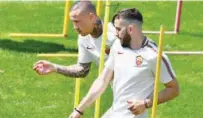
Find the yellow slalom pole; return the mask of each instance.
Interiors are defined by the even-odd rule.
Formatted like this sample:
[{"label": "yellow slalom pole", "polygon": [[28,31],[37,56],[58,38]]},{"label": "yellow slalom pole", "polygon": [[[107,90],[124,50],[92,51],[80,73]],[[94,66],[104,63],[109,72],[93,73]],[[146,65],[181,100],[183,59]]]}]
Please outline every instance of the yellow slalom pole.
[{"label": "yellow slalom pole", "polygon": [[102,0],[97,0],[97,14],[100,18],[101,17],[101,13],[102,5]]},{"label": "yellow slalom pole", "polygon": [[[106,0],[105,15],[104,24],[104,28],[102,38],[102,45],[100,55],[100,60],[99,71],[99,75],[100,75],[103,69],[104,65],[105,52],[106,44],[107,37],[108,25],[109,18],[110,6],[110,0]],[[99,97],[96,101],[95,107],[95,111],[94,118],[100,118],[100,99]]]},{"label": "yellow slalom pole", "polygon": [[71,1],[70,0],[66,0],[65,8],[64,13],[64,19],[63,32],[64,37],[67,37],[68,29],[69,15],[70,8],[71,4]]},{"label": "yellow slalom pole", "polygon": [[78,54],[73,54],[75,53],[71,54],[58,54],[50,53],[48,54],[37,54],[38,57],[78,57]]},{"label": "yellow slalom pole", "polygon": [[74,104],[74,108],[76,108],[77,107],[79,103],[80,89],[80,84],[81,78],[76,78],[75,85],[75,95]]},{"label": "yellow slalom pole", "polygon": [[155,82],[154,89],[153,103],[152,112],[152,118],[156,118],[156,112],[158,100],[158,91],[160,76],[160,70],[161,66],[162,54],[163,43],[164,27],[162,26],[161,25],[160,30],[159,43],[158,54],[156,68]]},{"label": "yellow slalom pole", "polygon": [[10,33],[9,36],[14,37],[25,37],[23,38],[27,37],[31,38],[29,37],[33,38],[37,38],[35,37],[40,38],[46,38],[44,37],[49,38],[62,38],[65,36],[62,34],[52,34],[38,33],[35,34],[31,33]]}]

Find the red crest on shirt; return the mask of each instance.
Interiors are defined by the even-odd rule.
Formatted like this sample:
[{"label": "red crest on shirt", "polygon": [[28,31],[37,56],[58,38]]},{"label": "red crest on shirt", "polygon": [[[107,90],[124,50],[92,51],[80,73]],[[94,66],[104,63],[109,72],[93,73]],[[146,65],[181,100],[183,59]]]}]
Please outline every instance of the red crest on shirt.
[{"label": "red crest on shirt", "polygon": [[141,65],[143,61],[143,57],[140,55],[138,56],[136,56],[136,65],[139,66]]}]

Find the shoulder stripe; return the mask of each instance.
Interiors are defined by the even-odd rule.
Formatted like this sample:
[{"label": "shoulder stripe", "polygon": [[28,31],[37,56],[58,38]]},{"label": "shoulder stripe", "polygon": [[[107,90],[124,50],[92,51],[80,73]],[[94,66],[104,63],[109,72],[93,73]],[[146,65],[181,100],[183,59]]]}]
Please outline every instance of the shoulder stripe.
[{"label": "shoulder stripe", "polygon": [[[170,74],[171,78],[174,79],[175,79],[175,77],[170,66],[168,61],[166,60],[167,59],[162,56],[162,59],[164,63],[165,64],[169,74]],[[152,46],[148,44],[147,47],[148,47],[154,51],[154,52],[158,53],[158,51]]]}]

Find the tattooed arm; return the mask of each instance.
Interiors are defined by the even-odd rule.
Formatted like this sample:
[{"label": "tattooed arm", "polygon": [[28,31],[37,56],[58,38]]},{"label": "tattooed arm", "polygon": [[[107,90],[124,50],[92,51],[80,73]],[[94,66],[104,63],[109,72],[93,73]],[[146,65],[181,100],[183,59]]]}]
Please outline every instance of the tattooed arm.
[{"label": "tattooed arm", "polygon": [[67,76],[72,77],[85,77],[87,75],[89,71],[91,66],[91,62],[87,63],[81,63],[69,66],[64,66],[52,63],[48,61],[45,60],[41,60],[35,63],[33,68],[38,74],[43,75],[44,75],[54,72]]},{"label": "tattooed arm", "polygon": [[69,66],[65,66],[57,65],[55,63],[56,72],[63,75],[70,77],[84,77],[88,75],[91,65],[91,61],[90,63],[81,63]]}]

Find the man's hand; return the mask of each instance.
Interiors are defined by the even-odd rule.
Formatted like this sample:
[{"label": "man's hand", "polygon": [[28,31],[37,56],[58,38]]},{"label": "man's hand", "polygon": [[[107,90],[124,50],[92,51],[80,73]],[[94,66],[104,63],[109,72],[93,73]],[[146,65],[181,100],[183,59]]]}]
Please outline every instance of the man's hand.
[{"label": "man's hand", "polygon": [[81,118],[81,116],[78,112],[74,110],[68,118]]},{"label": "man's hand", "polygon": [[48,73],[55,72],[56,71],[56,67],[55,69],[54,64],[48,61],[42,60],[41,60],[37,62],[33,65],[33,68],[38,74],[43,75],[50,74]]},{"label": "man's hand", "polygon": [[128,105],[128,109],[135,115],[138,115],[143,113],[146,109],[144,100],[137,100],[136,102],[134,101],[127,101]]}]

